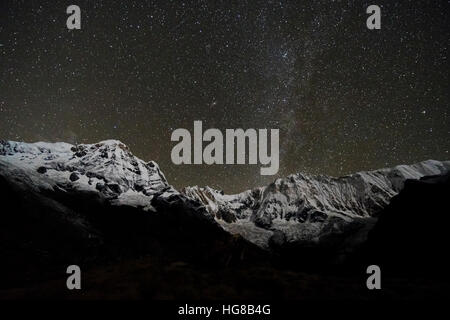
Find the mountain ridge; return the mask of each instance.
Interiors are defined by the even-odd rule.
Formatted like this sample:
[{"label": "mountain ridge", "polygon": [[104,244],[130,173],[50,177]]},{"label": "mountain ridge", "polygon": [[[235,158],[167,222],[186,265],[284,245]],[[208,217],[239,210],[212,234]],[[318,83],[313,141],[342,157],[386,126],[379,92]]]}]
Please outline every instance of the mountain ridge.
[{"label": "mountain ridge", "polygon": [[[182,205],[190,208],[203,207],[199,212],[214,218],[215,222],[229,233],[240,236],[262,248],[267,249],[287,243],[316,243],[334,234],[345,234],[349,227],[365,230],[377,215],[402,188],[407,179],[419,179],[424,176],[446,173],[450,168],[450,161],[428,160],[411,165],[402,165],[370,171],[363,171],[341,177],[335,177],[298,173],[279,178],[269,185],[248,190],[231,196],[209,187],[186,187],[179,191],[170,185],[156,162],[152,161],[146,162],[133,155],[127,146],[118,140],[107,140],[92,144],[84,144],[72,145],[64,142],[52,143],[41,142],[27,143],[1,140],[0,145],[0,170],[10,175],[10,179],[14,179],[14,170],[20,168],[23,175],[30,179],[29,186],[37,189],[64,192],[76,191],[97,193],[113,205],[127,205],[151,212],[158,212],[153,203],[162,202],[181,201]],[[364,235],[357,236],[364,240]]]},{"label": "mountain ridge", "polygon": [[293,242],[298,241],[317,242],[322,236],[326,236],[330,233],[339,233],[355,220],[362,221],[375,217],[403,187],[406,180],[411,179],[419,179],[424,176],[447,173],[450,168],[450,161],[428,160],[411,165],[400,165],[393,168],[386,168],[370,171],[362,171],[354,174],[336,178],[323,175],[311,175],[299,173],[290,175],[285,178],[279,178],[267,186],[257,188],[233,195],[226,195],[222,192],[208,187],[187,187],[182,190],[187,196],[202,202],[210,213],[214,214],[217,221],[226,229],[233,233],[241,234],[250,241],[267,248],[273,236],[281,242]]}]

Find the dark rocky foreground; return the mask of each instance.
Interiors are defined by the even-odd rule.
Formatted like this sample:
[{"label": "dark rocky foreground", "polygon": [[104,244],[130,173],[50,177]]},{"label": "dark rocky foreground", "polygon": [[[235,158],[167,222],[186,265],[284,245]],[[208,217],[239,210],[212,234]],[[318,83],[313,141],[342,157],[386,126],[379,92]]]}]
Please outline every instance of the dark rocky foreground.
[{"label": "dark rocky foreground", "polygon": [[[347,234],[315,245],[291,244],[265,251],[238,236],[234,236],[221,229],[199,204],[180,195],[167,198],[155,196],[151,202],[157,213],[126,206],[113,206],[95,193],[64,190],[43,193],[30,189],[26,179],[12,181],[0,173],[0,187],[2,219],[0,226],[0,298],[114,299],[118,298],[179,299],[388,299],[445,298],[449,282],[444,275],[449,266],[447,259],[450,184],[449,175],[423,178],[419,181],[408,181],[403,190],[380,215],[366,242],[354,252],[344,254]],[[366,289],[366,266],[377,263],[382,269],[382,290],[377,292]],[[66,289],[66,267],[73,263],[82,268],[82,291],[70,291]]]},{"label": "dark rocky foreground", "polygon": [[400,194],[393,198],[388,207],[384,209],[375,226],[370,232],[368,240],[352,259],[368,262],[375,261],[389,274],[401,274],[434,279],[439,282],[448,282],[446,274],[450,266],[448,255],[450,216],[450,174],[424,177],[419,180],[407,180],[404,187]]}]

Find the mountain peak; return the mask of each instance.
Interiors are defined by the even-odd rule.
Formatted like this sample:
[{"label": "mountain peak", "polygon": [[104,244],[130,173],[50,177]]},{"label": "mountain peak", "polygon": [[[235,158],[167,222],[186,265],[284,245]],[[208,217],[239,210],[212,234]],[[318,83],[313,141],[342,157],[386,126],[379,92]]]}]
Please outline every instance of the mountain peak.
[{"label": "mountain peak", "polygon": [[227,231],[240,234],[245,238],[263,247],[268,247],[271,238],[275,236],[289,242],[302,241],[316,241],[320,238],[332,233],[336,234],[342,232],[351,224],[356,221],[373,219],[403,187],[406,180],[411,179],[416,180],[426,176],[444,174],[450,170],[450,161],[429,160],[410,165],[403,165],[371,171],[363,171],[341,177],[332,177],[324,175],[311,175],[302,173],[292,174],[284,178],[279,178],[267,186],[246,191],[233,195],[227,195],[207,187],[186,187],[182,192],[187,196],[203,203],[206,208]]},{"label": "mountain peak", "polygon": [[134,156],[126,145],[117,140],[107,140],[92,144],[80,144],[74,145],[62,142],[54,143],[41,142],[29,143],[10,141],[0,141],[0,161],[17,170],[25,171],[28,175],[33,177],[36,185],[42,188],[51,188],[70,189],[99,192],[105,197],[129,203],[130,198],[141,203],[149,204],[149,196],[171,188],[156,162],[152,161],[146,162]]},{"label": "mountain peak", "polygon": [[202,204],[202,211],[209,217],[213,216],[223,229],[231,233],[240,235],[261,247],[267,248],[271,242],[317,241],[329,235],[342,233],[351,225],[376,218],[378,214],[403,187],[406,180],[447,173],[450,168],[450,161],[429,160],[410,165],[404,165],[370,171],[363,171],[337,178],[324,175],[294,174],[276,180],[267,186],[251,189],[238,194],[228,195],[209,187],[186,187],[180,193],[171,187],[155,161],[145,162],[133,155],[127,146],[118,140],[105,140],[94,144],[80,144],[74,145],[62,142],[54,143],[41,142],[29,143],[10,141],[0,141],[0,172],[18,183],[29,184],[36,190],[48,190],[56,192],[95,192],[113,204],[140,207],[153,212],[159,200],[170,202],[175,199],[181,199],[184,205]]}]

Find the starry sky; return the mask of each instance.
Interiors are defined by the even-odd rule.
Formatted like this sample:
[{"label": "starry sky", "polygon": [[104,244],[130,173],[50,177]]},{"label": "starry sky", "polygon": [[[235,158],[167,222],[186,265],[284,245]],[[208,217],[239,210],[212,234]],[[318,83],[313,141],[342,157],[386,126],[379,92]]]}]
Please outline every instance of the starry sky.
[{"label": "starry sky", "polygon": [[[353,172],[430,159],[450,160],[449,75],[449,36],[448,1],[363,1],[359,0],[333,1],[329,0],[291,1],[130,1],[59,1],[1,0],[0,5],[0,139],[24,141],[64,141],[74,143],[91,143],[107,139],[121,139],[140,159],[157,161],[170,183],[179,188],[188,185],[209,185],[232,193],[269,183],[276,178],[299,172],[339,176]],[[192,134],[194,120],[203,120],[203,128],[280,128],[280,170],[276,176],[260,176],[260,165],[173,165],[169,154],[175,143],[170,141],[171,132],[177,128],[188,128]],[[366,29],[366,8],[372,4],[380,5],[382,13],[382,29],[373,31]],[[71,3],[81,7],[82,30],[68,30],[66,9]]]}]

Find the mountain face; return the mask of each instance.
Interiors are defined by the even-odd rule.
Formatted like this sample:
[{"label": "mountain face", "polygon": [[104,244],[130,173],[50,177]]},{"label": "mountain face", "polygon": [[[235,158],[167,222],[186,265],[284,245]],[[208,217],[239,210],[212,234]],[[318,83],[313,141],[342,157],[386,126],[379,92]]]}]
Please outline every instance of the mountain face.
[{"label": "mountain face", "polygon": [[82,193],[94,194],[112,206],[128,206],[149,212],[161,211],[161,204],[177,203],[182,208],[187,208],[208,219],[232,235],[238,235],[264,249],[272,248],[294,243],[324,243],[328,240],[336,242],[335,236],[352,234],[353,242],[363,241],[367,232],[376,220],[378,214],[402,188],[407,179],[419,179],[424,176],[446,173],[450,168],[450,163],[430,160],[412,165],[402,165],[389,169],[361,172],[340,178],[295,174],[282,179],[278,179],[268,186],[253,189],[234,195],[226,195],[222,192],[208,187],[186,187],[180,193],[169,185],[158,165],[153,161],[145,162],[134,156],[121,141],[108,140],[93,144],[72,145],[65,143],[46,143],[40,142],[31,144],[8,141],[0,141],[0,171],[6,180],[26,183],[26,187],[40,193],[55,192],[59,194]]},{"label": "mountain face", "polygon": [[[250,243],[223,230],[199,202],[188,198],[170,186],[156,163],[143,161],[133,156],[125,145],[118,141],[108,140],[96,144],[72,145],[65,143],[40,143],[0,142],[0,198],[2,217],[0,228],[0,258],[5,263],[0,264],[0,273],[7,276],[0,284],[0,288],[19,285],[24,281],[41,281],[75,262],[86,266],[149,255],[164,266],[164,261],[185,261],[206,264],[210,266],[243,263],[249,259],[257,260],[261,250]],[[245,258],[240,252],[246,248]]]},{"label": "mountain face", "polygon": [[[233,292],[236,297],[278,297],[281,291],[287,297],[309,297],[311,290],[305,288],[299,296],[299,288],[308,283],[312,286],[319,285],[319,293],[327,291],[331,282],[340,298],[343,288],[350,280],[354,288],[363,288],[359,279],[348,278],[348,269],[354,266],[356,275],[369,263],[380,263],[392,270],[402,270],[417,259],[418,252],[425,267],[429,260],[440,264],[447,246],[448,178],[450,162],[427,161],[416,164],[359,173],[339,178],[298,174],[279,179],[267,186],[232,195],[210,188],[188,187],[179,192],[170,185],[155,162],[145,162],[135,157],[121,141],[107,140],[96,144],[36,143],[0,141],[0,204],[2,221],[0,225],[0,272],[3,276],[0,286],[0,297],[13,295],[17,288],[50,283],[57,274],[65,281],[67,265],[77,264],[92,273],[91,280],[104,277],[114,283],[122,281],[118,295],[126,296],[122,289],[130,285],[121,268],[140,275],[129,290],[144,298],[161,291],[170,296],[177,290],[192,299],[191,289],[201,297],[206,291],[223,299]],[[341,268],[339,277],[331,276],[317,284],[318,274],[327,274],[337,266]],[[416,288],[418,294],[435,289],[436,281]],[[52,297],[67,293],[65,286],[48,285],[56,290]],[[368,293],[349,289],[352,297]],[[98,295],[106,294],[101,283],[96,290]],[[49,289],[45,286],[35,294],[39,297]],[[111,274],[105,266],[120,270]],[[413,287],[400,289],[400,294]],[[434,174],[445,178],[430,178]]]},{"label": "mountain face", "polygon": [[212,214],[225,230],[239,234],[250,241],[264,248],[268,248],[272,244],[278,244],[298,242],[318,242],[332,235],[341,234],[347,231],[349,227],[363,226],[373,223],[378,214],[402,188],[407,179],[419,179],[424,176],[442,174],[450,170],[450,161],[444,162],[429,160],[412,165],[401,165],[393,168],[358,173],[338,178],[323,176],[315,176],[303,174],[294,174],[282,179],[278,179],[268,186],[247,191],[234,195],[226,195],[221,192],[208,187],[188,187],[182,190],[185,195],[203,203],[208,211]]},{"label": "mountain face", "polygon": [[177,192],[168,184],[166,179],[156,163],[152,161],[147,163],[132,155],[129,149],[121,141],[109,140],[94,144],[81,144],[76,146],[66,143],[46,143],[40,142],[31,144],[7,141],[0,142],[0,165],[7,167],[14,174],[14,169],[23,170],[32,181],[31,187],[42,189],[55,189],[99,192],[103,196],[113,202],[138,206],[143,206],[148,210],[153,210],[148,201],[156,194]]}]

